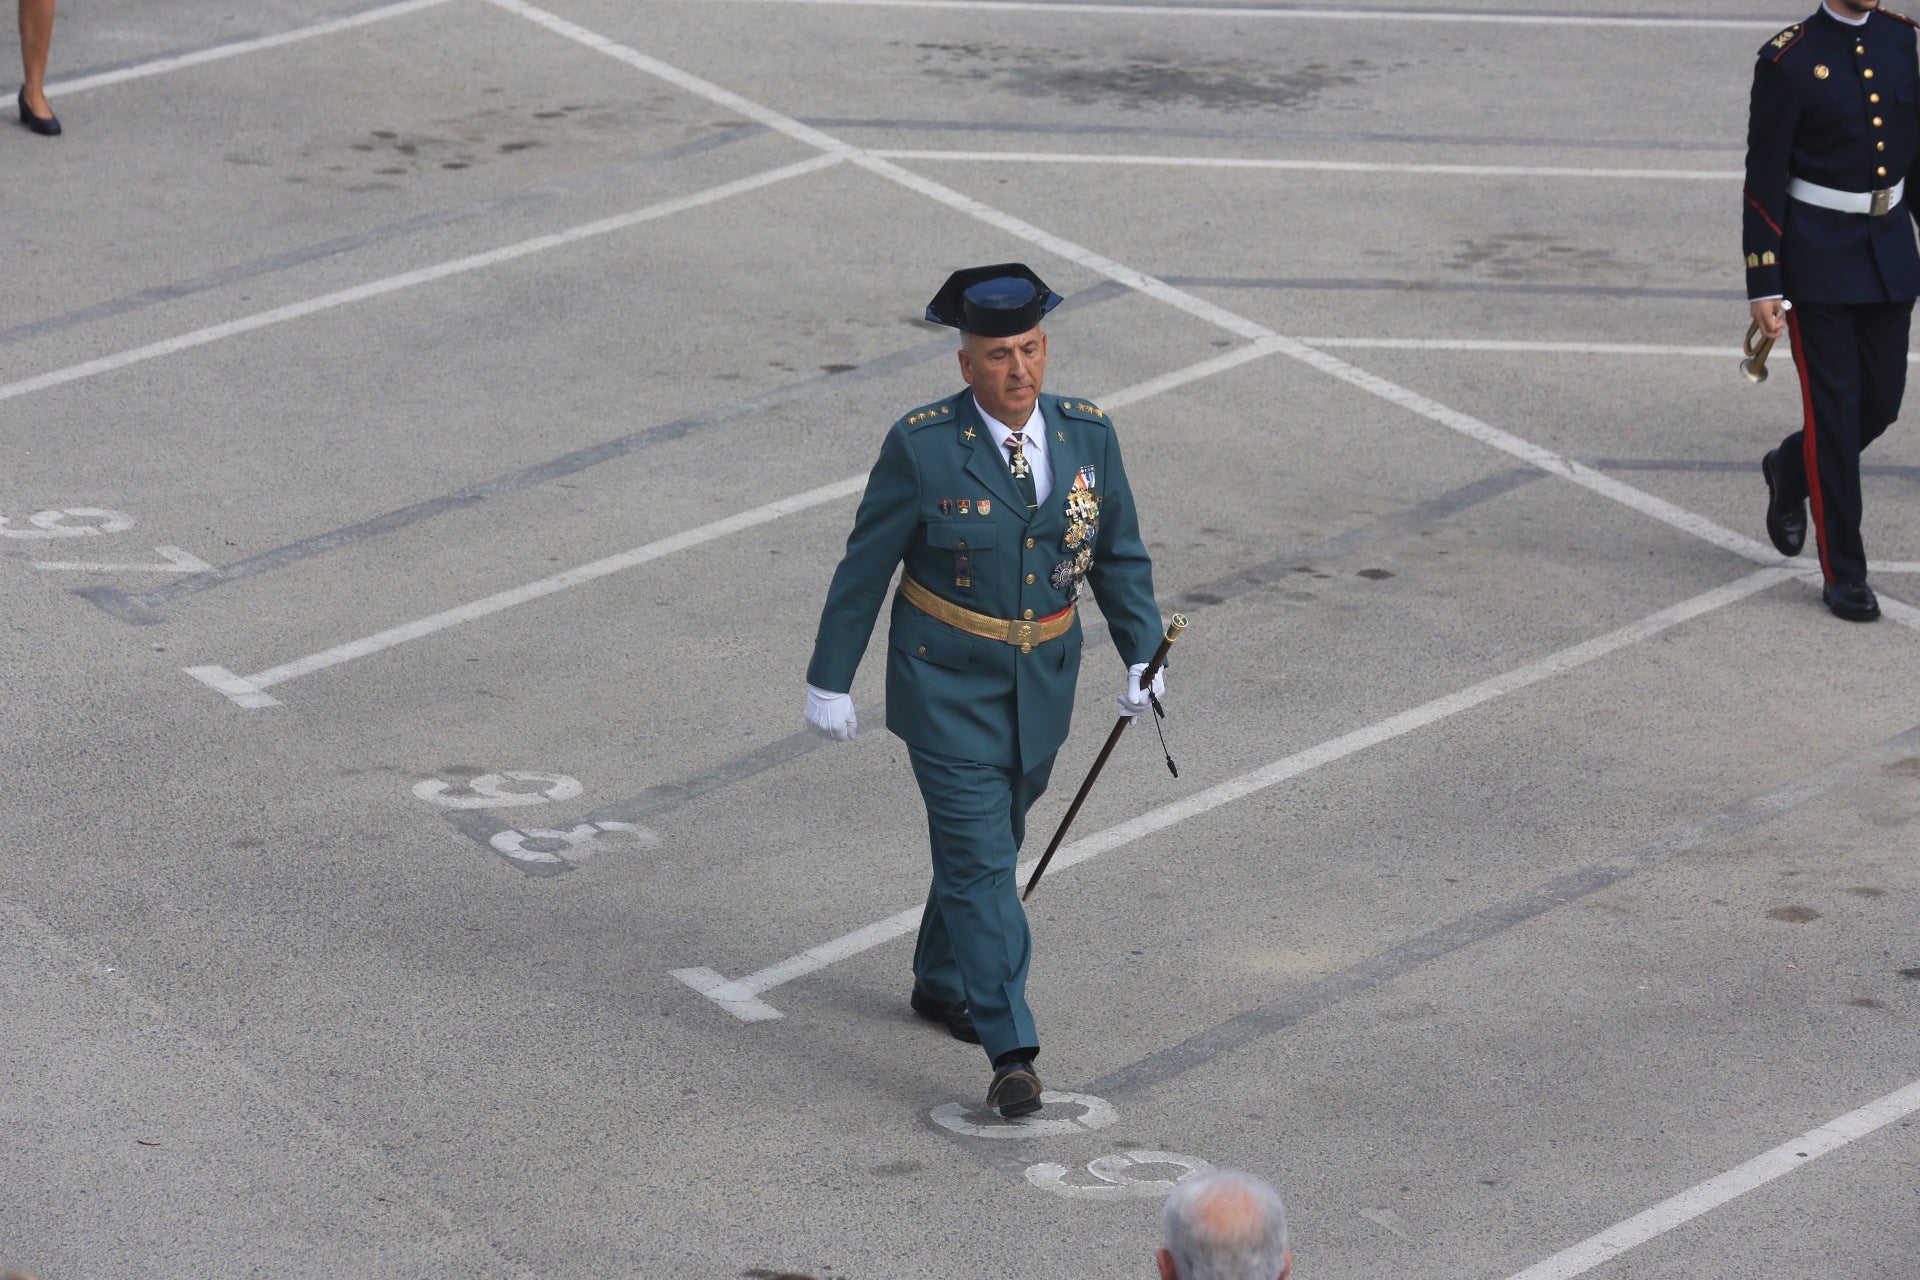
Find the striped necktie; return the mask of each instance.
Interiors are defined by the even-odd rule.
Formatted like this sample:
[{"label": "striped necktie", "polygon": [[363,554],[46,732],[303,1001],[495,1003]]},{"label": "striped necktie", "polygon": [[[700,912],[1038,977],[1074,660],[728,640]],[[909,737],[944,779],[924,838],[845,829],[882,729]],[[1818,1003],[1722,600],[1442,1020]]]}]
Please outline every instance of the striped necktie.
[{"label": "striped necktie", "polygon": [[1010,434],[1006,443],[1010,456],[1010,469],[1029,511],[1038,507],[1037,491],[1030,464],[1024,452],[1024,434],[1019,431]]}]

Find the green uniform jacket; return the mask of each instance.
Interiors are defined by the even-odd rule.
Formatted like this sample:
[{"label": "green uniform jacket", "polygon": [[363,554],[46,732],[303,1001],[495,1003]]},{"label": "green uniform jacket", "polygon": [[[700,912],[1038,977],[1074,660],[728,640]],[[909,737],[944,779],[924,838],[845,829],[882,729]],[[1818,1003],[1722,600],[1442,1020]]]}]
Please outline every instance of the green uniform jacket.
[{"label": "green uniform jacket", "polygon": [[[1045,618],[1065,608],[1084,582],[1091,586],[1124,664],[1149,661],[1163,635],[1150,568],[1114,430],[1104,413],[1086,401],[1041,395],[1053,491],[1031,514],[967,389],[902,416],[886,435],[824,605],[806,680],[824,691],[848,692],[896,567],[947,601],[1000,619]],[[1069,729],[1083,639],[1078,618],[1069,633],[1023,653],[1016,646],[971,635],[925,615],[896,594],[892,608],[886,687],[886,727],[914,747],[981,763],[1032,768],[1058,750]],[[1087,533],[1089,497],[1069,498],[1076,489],[1091,491],[1098,515]]]}]

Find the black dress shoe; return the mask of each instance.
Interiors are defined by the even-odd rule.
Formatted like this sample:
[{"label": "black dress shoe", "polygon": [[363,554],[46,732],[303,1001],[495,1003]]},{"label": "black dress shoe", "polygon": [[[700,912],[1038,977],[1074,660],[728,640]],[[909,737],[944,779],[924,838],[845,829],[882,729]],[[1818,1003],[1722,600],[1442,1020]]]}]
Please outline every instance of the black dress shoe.
[{"label": "black dress shoe", "polygon": [[52,115],[41,117],[34,114],[27,105],[23,88],[17,98],[20,122],[35,134],[46,136],[58,136],[63,132],[58,117]]},{"label": "black dress shoe", "polygon": [[1875,594],[1866,583],[1846,583],[1828,581],[1823,588],[1823,601],[1833,613],[1843,619],[1856,622],[1867,622],[1880,618],[1880,611]]},{"label": "black dress shoe", "polygon": [[954,1038],[970,1043],[980,1044],[980,1038],[964,1001],[943,1001],[925,993],[916,985],[911,994],[910,1003],[913,1010],[923,1018],[943,1025]]},{"label": "black dress shoe", "polygon": [[1041,1098],[1042,1086],[1031,1062],[1026,1060],[1014,1060],[996,1068],[986,1099],[987,1105],[998,1109],[1003,1118],[1012,1119],[1038,1111],[1042,1106]]},{"label": "black dress shoe", "polygon": [[1781,492],[1776,480],[1779,450],[1775,448],[1763,457],[1762,471],[1769,490],[1769,498],[1766,516],[1766,527],[1773,545],[1783,556],[1792,557],[1798,555],[1803,548],[1807,530],[1807,521],[1803,501],[1790,501]]}]

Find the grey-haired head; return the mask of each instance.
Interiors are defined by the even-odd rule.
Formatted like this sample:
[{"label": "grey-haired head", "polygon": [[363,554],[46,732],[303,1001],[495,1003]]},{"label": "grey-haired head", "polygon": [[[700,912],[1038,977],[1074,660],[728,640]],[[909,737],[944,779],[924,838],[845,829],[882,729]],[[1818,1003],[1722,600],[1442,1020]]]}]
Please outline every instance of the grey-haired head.
[{"label": "grey-haired head", "polygon": [[1284,1280],[1290,1266],[1285,1211],[1280,1197],[1267,1182],[1251,1174],[1230,1170],[1216,1170],[1183,1180],[1169,1196],[1162,1211],[1164,1246],[1157,1256],[1162,1280]]}]

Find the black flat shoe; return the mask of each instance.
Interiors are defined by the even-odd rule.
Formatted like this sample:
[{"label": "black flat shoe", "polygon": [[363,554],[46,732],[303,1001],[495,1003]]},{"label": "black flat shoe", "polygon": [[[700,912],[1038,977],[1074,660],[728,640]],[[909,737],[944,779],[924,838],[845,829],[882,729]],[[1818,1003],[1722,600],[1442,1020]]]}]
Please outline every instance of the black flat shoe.
[{"label": "black flat shoe", "polygon": [[20,122],[32,132],[42,136],[59,136],[62,132],[62,128],[57,116],[38,117],[27,106],[23,88],[17,98]]},{"label": "black flat shoe", "polygon": [[1807,530],[1807,520],[1803,501],[1790,501],[1783,496],[1776,481],[1779,449],[1775,448],[1763,457],[1762,470],[1769,492],[1765,523],[1772,544],[1784,557],[1797,556],[1803,548]]},{"label": "black flat shoe", "polygon": [[944,1026],[953,1037],[964,1042],[979,1044],[980,1038],[964,1001],[942,1001],[924,992],[916,985],[910,997],[911,1008],[921,1017]]},{"label": "black flat shoe", "polygon": [[1012,1119],[1041,1110],[1042,1085],[1030,1061],[1016,1059],[996,1069],[986,1097],[986,1104],[999,1110],[1003,1118]]},{"label": "black flat shoe", "polygon": [[1827,582],[1823,589],[1823,601],[1834,614],[1843,619],[1855,622],[1868,622],[1880,618],[1880,611],[1875,594],[1866,583]]}]

